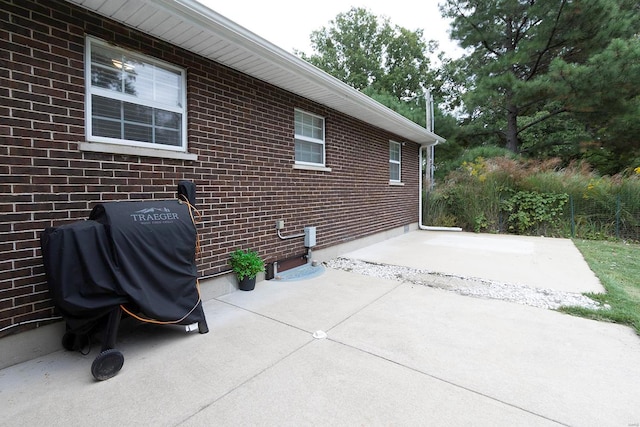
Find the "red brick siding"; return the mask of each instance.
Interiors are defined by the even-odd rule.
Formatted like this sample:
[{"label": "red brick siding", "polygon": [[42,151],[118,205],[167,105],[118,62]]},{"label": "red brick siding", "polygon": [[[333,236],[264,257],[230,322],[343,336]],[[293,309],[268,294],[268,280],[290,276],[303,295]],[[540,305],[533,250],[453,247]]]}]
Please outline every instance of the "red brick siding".
[{"label": "red brick siding", "polygon": [[[60,0],[1,0],[0,37],[3,47],[0,51],[0,315],[0,327],[53,314],[40,255],[39,236],[43,229],[86,218],[97,201],[174,198],[177,181],[185,179],[196,182],[202,221],[199,227],[203,251],[198,271],[204,276],[227,270],[228,253],[238,247],[255,249],[269,261],[303,253],[302,239],[280,240],[275,233],[275,220],[286,220],[284,234],[299,233],[305,225],[316,225],[318,249],[418,221],[418,144],[408,143],[402,147],[402,186],[389,186],[388,141],[399,138],[364,123],[120,25]],[[85,33],[187,68],[188,83],[188,150],[198,155],[197,161],[79,152],[77,142],[85,142],[84,113],[84,55]],[[326,117],[326,165],[333,171],[325,172],[293,169],[294,156],[293,123],[295,107]]]}]

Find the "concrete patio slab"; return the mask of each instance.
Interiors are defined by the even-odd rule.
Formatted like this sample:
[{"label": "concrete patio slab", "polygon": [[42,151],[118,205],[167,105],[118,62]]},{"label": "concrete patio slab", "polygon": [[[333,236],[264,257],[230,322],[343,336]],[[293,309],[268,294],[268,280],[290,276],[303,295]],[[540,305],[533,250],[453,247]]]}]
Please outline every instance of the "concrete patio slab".
[{"label": "concrete patio slab", "polygon": [[117,347],[125,356],[124,368],[118,375],[106,381],[95,382],[90,373],[90,366],[98,351],[95,347],[90,355],[83,356],[78,353],[61,351],[0,371],[0,411],[3,415],[0,424],[15,426],[23,425],[78,426],[150,425],[163,426],[175,425],[282,359],[313,339],[308,334],[266,318],[217,301],[208,301],[204,306],[211,332],[205,335],[184,332],[184,328],[141,324],[122,334]]},{"label": "concrete patio slab", "polygon": [[433,425],[508,425],[549,426],[558,424],[530,413],[431,377],[413,369],[328,339],[310,343],[288,358],[192,417],[183,425],[188,426],[219,425],[238,426],[261,425],[298,426],[352,426],[356,425],[375,426],[401,425],[408,426]]},{"label": "concrete patio slab", "polygon": [[307,280],[291,281],[264,281],[251,292],[236,292],[220,297],[219,300],[227,303],[300,329],[312,333],[318,330],[327,331],[399,285],[397,281],[380,279],[374,280],[370,278],[351,274],[347,272],[334,270]]},{"label": "concrete patio slab", "polygon": [[581,254],[569,239],[440,231],[416,231],[376,244],[344,254],[345,257],[366,261],[426,269],[435,272],[460,276],[478,278],[541,288],[580,293],[585,292],[603,293],[604,289],[597,278],[589,268]]},{"label": "concrete patio slab", "polygon": [[[95,426],[132,425],[176,426],[391,425],[448,425],[505,426],[523,425],[632,426],[640,423],[640,338],[628,327],[572,317],[552,311],[502,301],[465,297],[439,289],[327,268],[321,276],[293,282],[260,281],[253,292],[236,292],[206,301],[204,306],[211,332],[186,334],[182,328],[129,322],[119,337],[118,348],[126,356],[122,372],[107,381],[94,382],[89,369],[98,349],[85,356],[63,350],[0,370],[0,425]],[[418,262],[416,247],[428,247],[431,236],[420,231],[387,242],[393,250],[379,244],[362,254],[385,263]],[[585,263],[574,263],[575,274],[562,276],[569,281],[588,276]],[[510,269],[530,269],[528,257],[512,258]],[[327,333],[326,339],[315,339],[312,334],[319,329]],[[503,243],[517,248],[523,242],[517,238]],[[568,289],[578,289],[583,285],[570,282]]]},{"label": "concrete patio slab", "polygon": [[421,286],[403,285],[328,332],[331,339],[431,376],[492,398],[517,408],[523,408],[544,418],[575,426],[627,425],[640,416],[640,407],[636,404],[640,391],[640,340],[630,328],[578,318],[553,311],[521,306],[501,301],[470,298],[441,290]]}]

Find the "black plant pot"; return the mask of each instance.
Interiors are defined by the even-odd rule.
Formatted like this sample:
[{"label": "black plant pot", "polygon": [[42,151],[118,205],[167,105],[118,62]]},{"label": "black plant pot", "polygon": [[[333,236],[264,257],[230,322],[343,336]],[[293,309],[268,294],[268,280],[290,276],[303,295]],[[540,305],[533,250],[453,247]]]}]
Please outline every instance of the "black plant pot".
[{"label": "black plant pot", "polygon": [[246,276],[241,280],[239,282],[239,289],[243,291],[250,291],[254,290],[256,282],[256,277],[248,278],[250,277]]}]

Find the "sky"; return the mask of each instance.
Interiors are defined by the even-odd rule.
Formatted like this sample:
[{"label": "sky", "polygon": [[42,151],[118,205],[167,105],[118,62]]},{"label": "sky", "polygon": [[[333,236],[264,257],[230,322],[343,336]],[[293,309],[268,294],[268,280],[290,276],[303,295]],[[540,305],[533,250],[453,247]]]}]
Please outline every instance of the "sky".
[{"label": "sky", "polygon": [[449,57],[460,56],[461,50],[448,36],[449,23],[441,17],[438,7],[438,0],[350,0],[320,0],[316,2],[287,0],[197,0],[213,10],[290,53],[295,49],[308,54],[312,53],[309,38],[312,31],[329,26],[329,22],[339,14],[348,12],[352,6],[365,8],[375,15],[388,17],[392,25],[402,26],[412,31],[422,28],[425,40],[436,40]]}]

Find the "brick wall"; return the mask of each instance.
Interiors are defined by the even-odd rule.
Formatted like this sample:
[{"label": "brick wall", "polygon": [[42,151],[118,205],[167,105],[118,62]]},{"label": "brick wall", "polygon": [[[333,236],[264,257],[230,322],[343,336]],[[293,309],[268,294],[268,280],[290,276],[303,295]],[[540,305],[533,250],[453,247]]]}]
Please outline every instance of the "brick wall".
[{"label": "brick wall", "polygon": [[[60,0],[0,0],[0,189],[0,328],[23,321],[53,315],[39,249],[39,236],[43,228],[85,219],[97,201],[174,198],[177,182],[184,179],[196,182],[202,221],[199,228],[203,252],[198,269],[204,277],[227,270],[228,253],[237,248],[255,248],[268,262],[304,253],[302,239],[280,240],[275,233],[275,220],[285,219],[284,234],[300,233],[305,225],[316,225],[318,249],[418,221],[418,144],[408,143],[402,147],[402,178],[405,186],[389,186],[388,141],[399,138],[354,119],[120,25]],[[187,68],[188,82],[188,150],[198,155],[198,161],[190,161],[86,152],[78,150],[78,143],[86,141],[84,123],[84,35],[91,35]],[[327,172],[294,169],[293,108],[300,108],[325,117]]]}]

